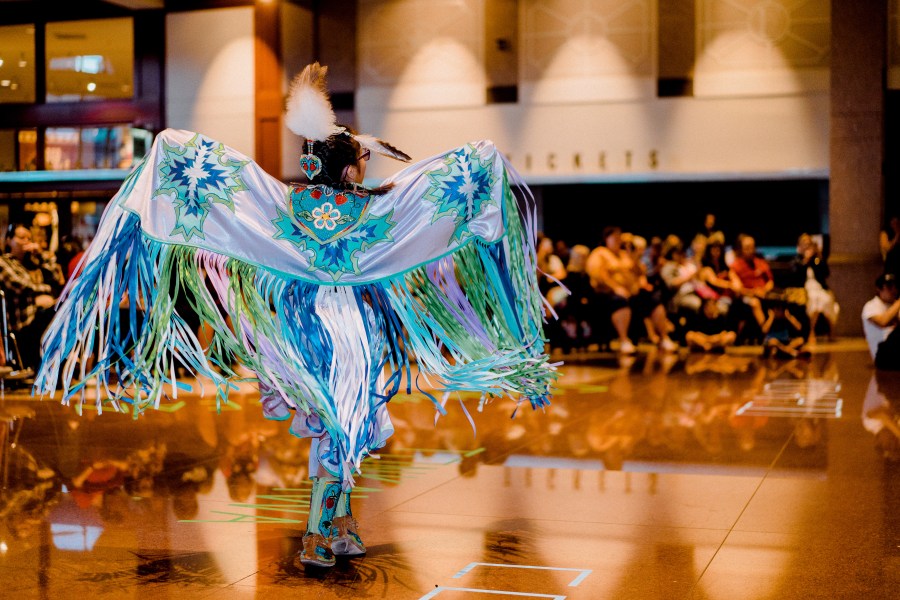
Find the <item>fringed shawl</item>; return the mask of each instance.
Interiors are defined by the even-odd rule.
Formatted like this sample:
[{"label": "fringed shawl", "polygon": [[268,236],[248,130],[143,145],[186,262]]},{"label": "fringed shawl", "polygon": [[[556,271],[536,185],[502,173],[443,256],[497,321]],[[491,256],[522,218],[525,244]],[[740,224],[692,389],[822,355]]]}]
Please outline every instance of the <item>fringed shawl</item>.
[{"label": "fringed shawl", "polygon": [[[544,353],[543,304],[536,282],[533,208],[521,211],[509,185],[514,173],[490,141],[474,143],[414,164],[389,179],[394,189],[381,196],[317,186],[288,186],[264,173],[248,156],[194,132],[167,130],[158,135],[147,158],[134,169],[108,207],[76,277],[65,287],[55,319],[42,340],[43,361],[36,379],[36,392],[51,393],[61,383],[64,403],[85,401],[85,385],[97,386],[97,409],[131,403],[136,415],[178,391],[177,368],[181,366],[213,382],[220,403],[240,376],[234,369],[238,364],[257,373],[269,417],[288,418],[291,410],[332,439],[326,464],[349,485],[364,456],[382,445],[391,428],[375,417],[402,385],[411,388],[411,359],[429,387],[442,392],[479,391],[484,399],[505,396],[544,406],[558,373]],[[192,310],[214,333],[204,348],[185,318],[184,310]]]}]

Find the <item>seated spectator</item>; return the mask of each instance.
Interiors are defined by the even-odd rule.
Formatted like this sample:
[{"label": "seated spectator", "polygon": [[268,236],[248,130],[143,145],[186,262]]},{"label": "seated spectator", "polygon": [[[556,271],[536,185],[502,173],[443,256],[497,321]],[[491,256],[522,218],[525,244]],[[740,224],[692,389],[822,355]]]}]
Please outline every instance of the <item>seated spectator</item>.
[{"label": "seated spectator", "polygon": [[555,241],[554,248],[554,253],[560,260],[565,266],[570,260],[570,256],[571,250],[565,240],[559,239]]},{"label": "seated spectator", "polygon": [[866,339],[877,369],[894,370],[900,370],[900,328],[897,327],[900,310],[900,296],[897,285],[897,276],[892,273],[884,273],[877,278],[875,283],[877,294],[864,305],[862,313],[863,325]]},{"label": "seated spectator", "polygon": [[900,275],[900,215],[895,212],[888,217],[887,226],[881,231],[879,239],[879,244],[884,262],[884,272],[896,275]]},{"label": "seated spectator", "polygon": [[698,271],[697,265],[687,257],[679,239],[677,242],[667,248],[664,253],[665,261],[660,272],[661,277],[666,286],[669,310],[676,314],[685,311],[695,314],[699,313],[702,302],[701,298],[696,294],[695,283]]},{"label": "seated spectator", "polygon": [[678,347],[668,336],[668,322],[663,305],[656,300],[652,294],[641,294],[641,284],[637,269],[631,256],[621,245],[621,229],[617,227],[606,227],[603,232],[603,244],[592,251],[587,261],[587,269],[592,285],[602,299],[611,315],[611,320],[619,341],[619,352],[626,354],[635,353],[635,348],[629,336],[629,329],[633,315],[642,320],[645,316],[649,316],[654,333],[658,337],[660,348],[666,351],[673,351]]},{"label": "seated spectator", "polygon": [[736,339],[736,332],[729,330],[726,316],[720,310],[719,303],[714,299],[710,298],[703,300],[699,318],[692,321],[689,330],[685,335],[685,340],[689,348],[707,352],[714,351],[724,352],[725,347],[733,345]]},{"label": "seated spectator", "polygon": [[663,263],[663,240],[658,236],[653,236],[650,241],[642,258],[642,262],[644,266],[644,270],[650,284],[655,287],[660,283],[659,272]]},{"label": "seated spectator", "polygon": [[551,345],[566,351],[576,348],[589,346],[593,338],[593,327],[592,323],[597,307],[596,296],[584,267],[591,250],[585,245],[575,245],[569,251],[569,262],[565,269],[566,273],[561,282],[568,290],[568,295],[562,285],[551,288],[546,297],[557,314],[557,322],[548,322],[548,333]]},{"label": "seated spectator", "polygon": [[84,253],[84,246],[78,238],[70,236],[64,236],[61,240],[60,246],[57,252],[57,261],[64,271],[66,281],[72,278],[79,262]]},{"label": "seated spectator", "polygon": [[702,234],[696,234],[692,240],[689,248],[686,253],[689,259],[697,264],[699,269],[699,264],[706,251],[706,247],[708,244],[708,237]]},{"label": "seated spectator", "polygon": [[[748,235],[740,235],[739,240],[739,250],[730,268],[729,274],[732,282],[732,287],[738,298],[740,304],[748,308],[756,324],[761,327],[766,318],[762,302],[768,292],[774,288],[774,280],[772,272],[767,262],[756,254],[755,238]],[[739,320],[738,331],[740,335],[746,323],[745,315],[736,315]]]},{"label": "seated spectator", "polygon": [[[662,303],[662,287],[658,272],[660,265],[656,267],[657,272],[654,280],[649,276],[647,264],[644,259],[647,248],[647,243],[646,239],[628,232],[623,232],[621,236],[622,247],[629,255],[633,262],[633,270],[638,282],[638,302],[644,305],[650,304],[654,305]],[[650,342],[657,345],[660,341],[650,315],[644,315],[643,324],[643,330]]]},{"label": "seated spectator", "polygon": [[538,234],[536,250],[536,258],[538,273],[538,278],[539,288],[544,295],[561,280],[566,276],[565,267],[562,261],[554,252],[554,245],[552,239],[542,234]]},{"label": "seated spectator", "polygon": [[718,313],[724,316],[728,316],[734,293],[734,287],[730,277],[730,269],[725,260],[724,236],[718,231],[708,238],[706,247],[700,263],[700,270],[697,278],[700,284],[697,289],[698,294],[704,299],[712,299],[716,301],[718,306]]},{"label": "seated spectator", "polygon": [[52,293],[52,287],[44,282],[41,270],[40,249],[33,241],[30,229],[24,225],[12,222],[8,228],[5,242],[7,251],[0,259],[0,284],[6,296],[8,325],[10,332],[15,333],[17,342],[24,364],[19,368],[36,368],[40,360],[40,340],[53,315],[53,308],[56,300]]},{"label": "seated spectator", "polygon": [[839,312],[839,306],[835,300],[834,294],[828,289],[827,278],[830,272],[821,250],[815,240],[808,234],[804,233],[799,237],[797,249],[798,253],[791,263],[791,285],[804,288],[806,297],[805,309],[810,321],[810,328],[808,340],[809,344],[816,344],[816,329],[820,318],[824,318],[828,325],[829,337],[833,337],[834,329]]},{"label": "seated spectator", "polygon": [[802,324],[787,310],[786,301],[780,300],[773,302],[768,312],[768,316],[761,328],[764,335],[763,343],[767,354],[782,357],[796,358],[800,356],[805,341],[802,335]]}]

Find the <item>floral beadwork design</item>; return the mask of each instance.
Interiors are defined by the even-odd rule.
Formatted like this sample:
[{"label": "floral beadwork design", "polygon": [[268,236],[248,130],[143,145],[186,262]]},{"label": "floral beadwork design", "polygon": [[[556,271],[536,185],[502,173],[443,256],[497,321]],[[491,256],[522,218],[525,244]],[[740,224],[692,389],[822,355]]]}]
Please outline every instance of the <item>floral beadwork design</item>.
[{"label": "floral beadwork design", "polygon": [[318,269],[326,271],[337,281],[345,273],[359,273],[358,254],[377,244],[393,242],[390,230],[396,225],[391,219],[393,211],[384,215],[374,216],[368,212],[370,197],[369,193],[336,190],[324,185],[295,187],[290,193],[288,213],[278,208],[278,218],[272,221],[277,231],[275,238],[287,240],[299,249],[311,252],[310,271]]},{"label": "floral beadwork design", "polygon": [[320,207],[313,208],[312,214],[314,226],[318,229],[326,229],[332,232],[336,227],[341,217],[341,212],[333,207],[331,203],[326,202]]}]

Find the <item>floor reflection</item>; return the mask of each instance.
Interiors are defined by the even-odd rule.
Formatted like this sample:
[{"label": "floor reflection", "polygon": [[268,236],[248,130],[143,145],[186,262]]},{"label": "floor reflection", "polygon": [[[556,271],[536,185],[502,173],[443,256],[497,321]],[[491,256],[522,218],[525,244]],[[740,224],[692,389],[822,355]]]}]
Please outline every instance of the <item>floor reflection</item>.
[{"label": "floor reflection", "polygon": [[[829,594],[881,593],[900,579],[895,566],[900,529],[897,510],[900,446],[900,375],[874,375],[865,353],[852,346],[821,349],[809,359],[785,361],[746,353],[674,355],[646,351],[622,361],[613,355],[571,356],[551,407],[541,414],[497,400],[478,410],[478,398],[463,394],[438,422],[425,394],[398,397],[391,407],[397,433],[378,458],[365,461],[356,494],[369,553],[365,559],[342,561],[329,573],[306,573],[295,559],[306,520],[308,443],[290,435],[283,424],[262,419],[255,389],[242,385],[219,415],[213,402],[183,395],[169,409],[140,416],[83,411],[9,392],[0,404],[0,586],[14,597],[58,597],[80,593],[113,597],[192,593],[207,597],[276,597],[293,588],[325,598],[364,597],[397,598],[462,597],[460,589],[504,591],[574,598],[805,597],[782,581],[817,577],[818,569],[849,569],[842,547],[850,542],[871,565],[826,585]],[[844,534],[821,539],[815,553],[822,566],[811,569],[789,537],[822,535],[811,524]],[[853,496],[854,531],[836,506],[813,506],[807,499],[840,494]],[[741,582],[765,576],[773,582],[764,594],[741,590]],[[749,549],[766,559],[734,568],[729,559]],[[785,502],[805,509],[784,514]],[[574,571],[590,573],[571,586]],[[878,579],[865,577],[877,566]]]}]

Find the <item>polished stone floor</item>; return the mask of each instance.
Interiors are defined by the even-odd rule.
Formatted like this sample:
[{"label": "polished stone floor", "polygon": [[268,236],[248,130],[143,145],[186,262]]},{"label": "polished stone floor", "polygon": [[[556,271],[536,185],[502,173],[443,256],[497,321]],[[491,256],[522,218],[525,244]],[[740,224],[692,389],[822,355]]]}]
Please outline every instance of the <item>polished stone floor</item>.
[{"label": "polished stone floor", "polygon": [[[876,378],[861,340],[847,340],[819,347],[808,361],[763,360],[754,349],[740,348],[726,355],[658,355],[648,348],[623,364],[610,354],[568,356],[553,405],[543,414],[522,407],[512,419],[512,403],[496,401],[477,413],[477,398],[462,397],[434,426],[434,412],[424,395],[398,396],[390,406],[397,432],[379,459],[365,462],[353,507],[369,550],[367,557],[340,562],[330,572],[304,572],[296,558],[308,501],[307,443],[288,435],[286,424],[262,420],[253,388],[241,387],[217,415],[214,399],[189,393],[136,420],[128,414],[83,412],[8,390],[0,406],[3,488],[0,497],[0,598],[318,598],[486,600],[505,598],[632,599],[899,598],[900,590],[900,468],[876,449],[876,437],[863,424],[890,410],[878,393],[900,394],[900,382]],[[478,429],[475,434],[460,404],[466,405]]]}]

